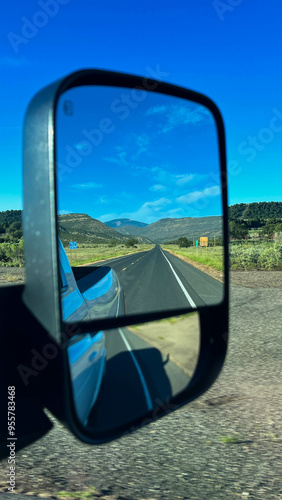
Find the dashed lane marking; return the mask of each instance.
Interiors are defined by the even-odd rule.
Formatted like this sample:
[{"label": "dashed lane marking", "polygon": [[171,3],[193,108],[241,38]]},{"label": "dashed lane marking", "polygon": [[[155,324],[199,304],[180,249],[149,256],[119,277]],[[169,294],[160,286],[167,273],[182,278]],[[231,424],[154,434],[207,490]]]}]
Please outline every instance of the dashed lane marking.
[{"label": "dashed lane marking", "polygon": [[146,256],[144,255],[132,263],[130,264],[126,267],[121,270],[122,271],[126,270],[127,269],[131,266],[135,264],[143,258]]}]

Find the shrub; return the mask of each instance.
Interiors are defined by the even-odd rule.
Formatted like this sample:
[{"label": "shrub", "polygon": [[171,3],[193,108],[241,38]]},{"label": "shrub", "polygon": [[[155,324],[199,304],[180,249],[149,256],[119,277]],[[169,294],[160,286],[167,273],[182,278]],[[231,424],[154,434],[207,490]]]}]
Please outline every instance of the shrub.
[{"label": "shrub", "polygon": [[180,248],[186,248],[188,247],[193,246],[193,241],[187,239],[187,237],[180,237],[177,241],[178,244]]},{"label": "shrub", "polygon": [[230,249],[230,266],[234,269],[252,269],[277,270],[282,269],[282,245],[278,243],[276,244],[269,244],[265,243],[264,245],[232,245]]},{"label": "shrub", "polygon": [[234,269],[238,268],[239,269],[256,269],[258,264],[259,254],[260,256],[260,250],[258,247],[254,247],[248,248],[242,245],[237,245],[239,246],[231,247],[230,254],[230,266]]},{"label": "shrub", "polygon": [[132,239],[127,240],[125,244],[126,247],[133,247],[138,244],[138,241],[137,240],[132,238]]},{"label": "shrub", "polygon": [[0,265],[3,266],[19,267],[23,267],[24,263],[23,241],[22,238],[19,242],[15,243],[0,243]]},{"label": "shrub", "polygon": [[108,245],[108,247],[112,248],[113,247],[117,246],[118,245],[118,241],[114,239],[111,239]]},{"label": "shrub", "polygon": [[258,267],[264,269],[269,270],[273,270],[282,269],[282,246],[277,244],[269,248],[267,248],[260,254],[258,262]]}]

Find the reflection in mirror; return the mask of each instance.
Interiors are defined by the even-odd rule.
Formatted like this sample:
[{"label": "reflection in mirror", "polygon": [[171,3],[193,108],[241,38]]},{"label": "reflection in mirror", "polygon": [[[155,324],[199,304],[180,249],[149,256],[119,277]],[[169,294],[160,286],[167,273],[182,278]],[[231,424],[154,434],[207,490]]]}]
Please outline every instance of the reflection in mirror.
[{"label": "reflection in mirror", "polygon": [[187,315],[144,324],[100,332],[95,335],[80,335],[73,337],[68,348],[68,354],[74,402],[77,416],[81,423],[96,432],[110,431],[144,416],[153,411],[156,418],[159,409],[171,409],[170,401],[175,396],[180,394],[189,384],[197,363],[200,344],[200,331],[198,313],[194,312]]},{"label": "reflection in mirror", "polygon": [[59,235],[71,266],[74,268],[74,281],[62,295],[65,321],[73,321],[75,308],[80,307],[85,319],[119,315],[183,309],[195,309],[199,306],[220,303],[223,298],[223,231],[219,152],[216,125],[212,114],[207,108],[194,102],[154,92],[114,87],[84,86],[71,89],[60,97],[56,117],[56,154],[58,197],[58,221]]}]

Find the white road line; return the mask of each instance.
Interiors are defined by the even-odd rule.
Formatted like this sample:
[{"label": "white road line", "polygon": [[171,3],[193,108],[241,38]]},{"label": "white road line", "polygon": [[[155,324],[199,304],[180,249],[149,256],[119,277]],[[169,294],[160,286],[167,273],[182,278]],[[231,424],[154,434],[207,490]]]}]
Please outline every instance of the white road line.
[{"label": "white road line", "polygon": [[145,397],[148,410],[150,411],[154,408],[152,402],[146,382],[140,367],[134,355],[130,346],[121,329],[119,328],[118,330],[131,356],[137,370],[143,389]]},{"label": "white road line", "polygon": [[187,291],[182,282],[174,270],[171,264],[165,255],[162,249],[161,250],[161,251],[164,257],[167,261],[177,281],[185,296],[192,308],[196,308],[197,307],[193,300]]}]

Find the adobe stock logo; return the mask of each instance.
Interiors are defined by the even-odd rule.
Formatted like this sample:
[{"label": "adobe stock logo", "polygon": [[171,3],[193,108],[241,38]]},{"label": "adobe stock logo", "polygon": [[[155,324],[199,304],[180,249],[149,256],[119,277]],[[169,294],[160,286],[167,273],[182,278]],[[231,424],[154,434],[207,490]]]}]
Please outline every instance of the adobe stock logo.
[{"label": "adobe stock logo", "polygon": [[25,16],[20,19],[23,23],[21,30],[21,34],[13,32],[9,32],[7,35],[9,41],[15,53],[18,54],[20,49],[19,47],[23,44],[25,45],[38,34],[39,30],[44,27],[48,24],[50,18],[54,18],[58,13],[61,5],[66,5],[71,0],[38,0],[38,6],[43,10],[39,10],[34,13],[31,19],[29,19]]},{"label": "adobe stock logo", "polygon": [[223,21],[225,17],[225,13],[227,12],[228,13],[233,12],[235,8],[243,2],[243,0],[227,0],[223,1],[221,0],[214,0],[213,2],[213,6],[220,20]]}]

